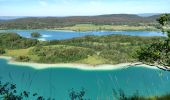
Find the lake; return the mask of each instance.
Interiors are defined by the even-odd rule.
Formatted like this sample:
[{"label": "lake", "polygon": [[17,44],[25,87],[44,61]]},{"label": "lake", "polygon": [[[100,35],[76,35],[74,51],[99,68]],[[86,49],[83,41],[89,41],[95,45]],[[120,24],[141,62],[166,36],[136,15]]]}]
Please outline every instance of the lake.
[{"label": "lake", "polygon": [[85,88],[86,92],[86,97],[91,99],[92,100],[116,100],[113,96],[113,90],[117,91],[121,90],[120,89],[124,91],[126,95],[132,95],[138,91],[139,95],[149,96],[156,95],[162,95],[168,93],[170,93],[170,72],[161,70],[159,69],[151,69],[143,67],[132,67],[125,69],[121,69],[105,71],[88,71],[75,69],[63,68],[52,68],[41,70],[37,70],[24,66],[11,65],[7,64],[7,60],[0,59],[0,79],[4,82],[12,82],[17,84],[18,90],[18,91],[23,90],[27,90],[31,92],[32,93],[37,92],[37,93],[46,97],[52,97],[56,99],[57,100],[69,100],[68,91],[69,90],[73,88],[76,90],[80,90],[81,88]]},{"label": "lake", "polygon": [[0,30],[0,32],[15,32],[24,37],[31,38],[31,33],[34,32],[38,32],[43,36],[37,39],[45,41],[46,40],[60,40],[69,39],[73,38],[86,36],[89,35],[93,35],[100,36],[104,35],[117,34],[127,35],[136,36],[166,36],[160,32],[144,31],[96,31],[80,32],[70,31],[54,30]]}]

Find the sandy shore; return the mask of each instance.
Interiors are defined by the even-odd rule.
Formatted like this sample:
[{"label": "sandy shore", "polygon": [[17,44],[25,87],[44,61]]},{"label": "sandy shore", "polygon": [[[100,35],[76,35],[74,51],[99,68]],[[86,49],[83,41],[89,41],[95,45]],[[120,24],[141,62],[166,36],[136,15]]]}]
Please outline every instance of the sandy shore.
[{"label": "sandy shore", "polygon": [[42,64],[38,63],[24,62],[17,62],[12,60],[12,57],[0,56],[0,59],[3,59],[8,60],[8,64],[13,65],[21,66],[21,67],[25,66],[30,67],[36,69],[40,69],[55,68],[70,68],[74,69],[87,70],[112,70],[121,69],[125,69],[131,67],[144,67],[154,69],[159,69],[155,66],[151,66],[143,64],[139,62],[133,63],[125,63],[114,65],[105,64],[101,65],[96,65],[80,64],[68,64],[70,63],[66,64]]}]

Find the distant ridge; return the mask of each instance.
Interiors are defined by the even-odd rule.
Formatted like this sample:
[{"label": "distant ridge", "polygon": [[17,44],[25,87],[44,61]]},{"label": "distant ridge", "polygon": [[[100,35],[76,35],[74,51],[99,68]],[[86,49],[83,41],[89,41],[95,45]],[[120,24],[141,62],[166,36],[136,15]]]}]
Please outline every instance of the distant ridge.
[{"label": "distant ridge", "polygon": [[160,15],[155,15],[146,17],[138,16],[140,15],[130,14],[109,14],[107,15],[89,16],[78,16],[60,17],[23,17],[15,17],[14,19],[9,17],[10,20],[1,21],[0,23],[1,27],[0,28],[24,28],[22,29],[31,28],[36,28],[34,29],[41,28],[58,28],[67,26],[71,26],[77,24],[94,24],[101,25],[105,24],[112,25],[151,25],[156,24],[156,19],[159,18]]},{"label": "distant ridge", "polygon": [[20,18],[25,18],[21,16],[0,16],[0,20],[2,21],[3,20],[12,20]]},{"label": "distant ridge", "polygon": [[62,18],[77,17],[108,17],[113,16],[114,17],[118,17],[123,16],[121,17],[125,16],[134,17],[140,16],[138,17],[148,17],[156,15],[160,15],[160,13],[145,13],[141,14],[107,14],[101,15],[87,16],[65,16],[61,17],[55,16],[0,16],[0,20],[13,20],[23,18],[45,18],[49,17],[56,18]]},{"label": "distant ridge", "polygon": [[156,15],[161,15],[161,13],[145,13],[141,14],[136,14],[139,16],[144,17],[148,17]]}]

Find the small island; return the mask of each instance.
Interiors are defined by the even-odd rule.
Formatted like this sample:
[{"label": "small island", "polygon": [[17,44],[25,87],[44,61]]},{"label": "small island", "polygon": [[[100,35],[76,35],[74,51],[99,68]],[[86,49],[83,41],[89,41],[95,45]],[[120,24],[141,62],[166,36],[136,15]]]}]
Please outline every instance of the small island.
[{"label": "small island", "polygon": [[32,32],[31,35],[31,37],[36,38],[42,37],[41,36],[41,34],[37,32]]}]

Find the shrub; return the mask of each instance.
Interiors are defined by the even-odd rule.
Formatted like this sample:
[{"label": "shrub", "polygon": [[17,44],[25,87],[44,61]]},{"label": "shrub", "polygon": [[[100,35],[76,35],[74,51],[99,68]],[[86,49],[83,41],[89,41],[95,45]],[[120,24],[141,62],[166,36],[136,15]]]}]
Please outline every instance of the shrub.
[{"label": "shrub", "polygon": [[31,59],[27,56],[19,56],[15,59],[18,61],[25,62],[29,62]]}]

